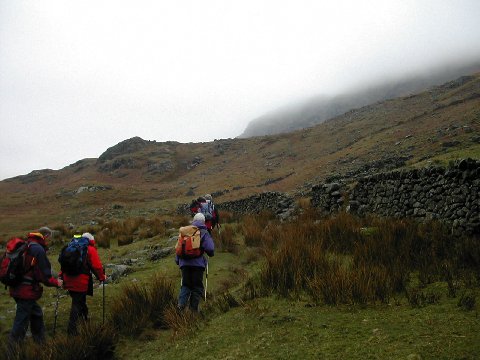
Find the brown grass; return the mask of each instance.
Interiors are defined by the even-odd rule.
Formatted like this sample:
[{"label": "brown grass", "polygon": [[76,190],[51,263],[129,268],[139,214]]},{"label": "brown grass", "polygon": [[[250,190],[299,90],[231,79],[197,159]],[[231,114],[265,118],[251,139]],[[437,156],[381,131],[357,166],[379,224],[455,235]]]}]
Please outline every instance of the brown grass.
[{"label": "brown grass", "polygon": [[[311,295],[314,301],[334,305],[344,303],[350,304],[355,303],[363,304],[379,302],[388,303],[391,297],[398,293],[406,292],[412,272],[416,272],[421,286],[425,286],[434,281],[442,280],[447,282],[449,296],[455,296],[460,281],[476,286],[479,282],[478,274],[480,263],[477,259],[478,250],[473,248],[474,241],[467,238],[454,238],[445,227],[437,223],[421,224],[408,220],[370,218],[366,219],[358,219],[347,214],[341,214],[322,221],[312,222],[310,213],[306,220],[301,218],[295,222],[275,225],[276,230],[269,226],[276,244],[265,248],[266,259],[260,278],[262,287],[267,291],[272,290],[283,296],[297,295],[305,291]],[[434,295],[417,293],[412,293],[410,297],[412,303],[426,303],[436,301]],[[247,290],[250,294],[258,292],[256,288],[250,286]]]},{"label": "brown grass", "polygon": [[239,245],[236,239],[236,227],[230,224],[226,224],[216,231],[214,237],[215,244],[215,248],[219,251],[227,252],[235,254],[238,254],[239,250]]},{"label": "brown grass", "polygon": [[93,359],[109,359],[113,358],[115,347],[118,340],[118,336],[112,327],[107,324],[103,325],[91,322],[87,322],[79,326],[79,332],[77,336],[69,336],[65,334],[59,334],[54,338],[47,340],[46,344],[36,344],[28,340],[20,346],[16,346],[10,350],[4,350],[1,352],[0,359],[17,360],[70,360]]},{"label": "brown grass", "polygon": [[199,323],[200,318],[198,313],[194,313],[188,308],[181,311],[175,305],[171,305],[166,309],[164,314],[166,323],[169,328],[172,329],[172,338],[177,338],[197,329],[198,329]]},{"label": "brown grass", "polygon": [[168,280],[162,277],[155,275],[147,284],[131,283],[123,287],[121,294],[115,300],[110,307],[110,320],[115,329],[120,333],[131,336],[140,334],[145,329],[153,327],[160,328],[168,326],[168,323],[165,318],[165,310],[176,303],[176,299],[172,283]]}]

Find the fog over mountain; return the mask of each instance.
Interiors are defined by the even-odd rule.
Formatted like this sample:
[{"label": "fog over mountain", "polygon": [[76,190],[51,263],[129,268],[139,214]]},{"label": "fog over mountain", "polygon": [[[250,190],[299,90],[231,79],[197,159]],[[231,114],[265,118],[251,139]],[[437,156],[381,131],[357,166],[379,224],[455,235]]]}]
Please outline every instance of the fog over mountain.
[{"label": "fog over mountain", "polygon": [[[466,74],[463,70],[451,72],[475,59],[480,60],[480,0],[335,0],[244,0],[240,1],[148,0],[131,1],[125,0],[50,1],[0,1],[0,179],[29,173],[34,169],[60,169],[81,159],[98,157],[105,149],[134,136],[153,141],[202,142],[268,133],[287,131],[321,121],[350,109]],[[447,63],[450,70],[439,69],[433,76],[431,69]],[[270,121],[278,124],[277,117],[286,125],[270,125]],[[415,85],[406,85],[414,79]]]},{"label": "fog over mountain", "polygon": [[426,71],[404,75],[394,75],[390,78],[382,81],[378,80],[369,84],[358,85],[353,89],[342,94],[334,95],[318,95],[299,103],[288,105],[268,113],[251,121],[239,137],[242,138],[290,132],[299,129],[310,127],[342,114],[350,110],[384,100],[420,92],[434,86],[439,85],[462,76],[480,72],[480,59],[473,61],[466,61],[462,63],[446,63]]}]

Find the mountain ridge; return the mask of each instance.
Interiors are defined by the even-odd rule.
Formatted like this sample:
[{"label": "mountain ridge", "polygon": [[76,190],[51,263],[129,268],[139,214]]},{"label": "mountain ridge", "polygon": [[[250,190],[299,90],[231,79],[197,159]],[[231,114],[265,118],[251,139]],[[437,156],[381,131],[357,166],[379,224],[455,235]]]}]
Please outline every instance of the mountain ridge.
[{"label": "mountain ridge", "polygon": [[265,191],[289,192],[297,197],[306,196],[313,185],[340,177],[354,177],[404,167],[426,166],[462,157],[480,158],[480,73],[449,82],[420,93],[380,102],[352,110],[315,126],[283,134],[247,138],[225,139],[204,143],[155,142],[135,137],[108,148],[100,157],[80,160],[60,170],[39,170],[0,182],[0,210],[4,216],[0,220],[0,233],[6,234],[12,229],[54,221],[58,222],[87,221],[110,214],[114,205],[119,205],[131,214],[137,214],[154,209],[167,212],[180,203],[189,202],[192,197],[215,192],[217,201],[227,201],[242,198]]},{"label": "mountain ridge", "polygon": [[332,96],[320,95],[307,99],[295,105],[274,110],[251,121],[239,138],[283,133],[313,126],[340,115],[350,110],[393,98],[407,96],[423,91],[433,86],[438,86],[446,82],[455,80],[459,77],[476,73],[480,71],[480,60],[458,65],[445,65],[434,68],[428,73],[413,74],[401,79],[395,79],[374,83],[368,86],[357,86],[357,90],[351,90],[344,93]]}]

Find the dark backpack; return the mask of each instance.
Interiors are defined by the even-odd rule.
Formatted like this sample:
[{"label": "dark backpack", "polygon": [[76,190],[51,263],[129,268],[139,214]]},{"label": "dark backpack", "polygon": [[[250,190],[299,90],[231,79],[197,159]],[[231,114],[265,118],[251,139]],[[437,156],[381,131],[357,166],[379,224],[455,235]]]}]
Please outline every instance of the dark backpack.
[{"label": "dark backpack", "polygon": [[9,286],[14,287],[20,284],[23,280],[23,276],[27,271],[25,263],[25,253],[28,248],[28,242],[19,238],[14,238],[9,240],[6,246],[6,251],[2,258],[0,268],[0,280],[6,287]]},{"label": "dark backpack", "polygon": [[81,237],[74,237],[69,244],[62,248],[58,260],[61,266],[61,271],[68,275],[75,276],[81,274],[87,274],[89,271],[87,264],[87,256],[89,243],[89,239]]},{"label": "dark backpack", "polygon": [[194,199],[190,204],[189,209],[192,216],[194,216],[198,211],[200,207],[200,202],[199,204],[198,200]]}]

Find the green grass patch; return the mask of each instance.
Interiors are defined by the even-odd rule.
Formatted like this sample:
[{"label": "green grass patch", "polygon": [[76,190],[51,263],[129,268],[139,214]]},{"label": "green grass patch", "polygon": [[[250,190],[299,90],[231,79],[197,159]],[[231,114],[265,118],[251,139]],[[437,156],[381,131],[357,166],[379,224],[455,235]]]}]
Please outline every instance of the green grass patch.
[{"label": "green grass patch", "polygon": [[361,307],[330,307],[326,306],[314,307],[303,301],[291,301],[270,297],[251,301],[242,307],[233,309],[204,323],[204,327],[187,337],[173,341],[160,333],[156,339],[119,349],[121,359],[137,358],[148,359],[156,359],[160,355],[162,359],[196,358],[211,359],[380,359],[405,359],[409,358],[434,359],[475,359],[480,350],[480,336],[478,332],[480,320],[474,312],[461,312],[453,300],[422,308],[411,308],[408,304]]}]

